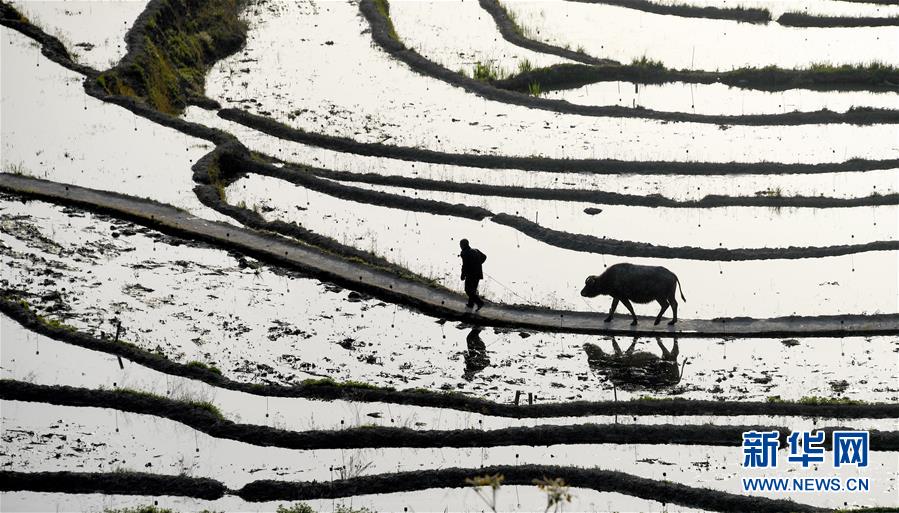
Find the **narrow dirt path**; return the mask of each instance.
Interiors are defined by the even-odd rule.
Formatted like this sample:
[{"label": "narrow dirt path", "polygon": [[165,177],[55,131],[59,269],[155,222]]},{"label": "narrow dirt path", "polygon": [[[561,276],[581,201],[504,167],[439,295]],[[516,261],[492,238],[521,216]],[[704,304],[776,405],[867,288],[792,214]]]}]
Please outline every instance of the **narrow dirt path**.
[{"label": "narrow dirt path", "polygon": [[516,327],[552,331],[649,336],[743,337],[832,336],[899,334],[899,314],[790,317],[763,319],[741,318],[722,318],[710,320],[681,319],[675,328],[665,325],[653,326],[650,317],[642,317],[637,327],[632,327],[624,316],[605,325],[600,313],[564,311],[490,303],[475,315],[465,310],[465,298],[458,293],[433,287],[424,283],[400,278],[393,274],[367,266],[279,236],[200,218],[171,206],[144,199],[4,173],[0,175],[0,190],[62,204],[71,205],[128,219],[143,225],[179,236],[203,241],[224,248],[238,251],[275,264],[291,267],[354,289],[371,293],[386,300],[417,308],[432,315],[484,325]]}]

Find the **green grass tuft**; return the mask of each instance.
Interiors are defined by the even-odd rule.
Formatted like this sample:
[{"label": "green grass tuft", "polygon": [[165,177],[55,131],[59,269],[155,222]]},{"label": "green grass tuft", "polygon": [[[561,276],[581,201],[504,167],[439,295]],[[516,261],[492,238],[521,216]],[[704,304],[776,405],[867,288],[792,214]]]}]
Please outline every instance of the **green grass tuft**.
[{"label": "green grass tuft", "polygon": [[390,14],[390,6],[388,0],[374,0],[374,3],[379,13],[385,18],[388,28],[388,34],[390,38],[398,42],[401,42],[393,24]]},{"label": "green grass tuft", "polygon": [[203,362],[197,361],[190,361],[186,364],[188,368],[189,367],[202,369],[213,373],[218,375],[222,375],[222,371],[213,365],[207,364]]}]

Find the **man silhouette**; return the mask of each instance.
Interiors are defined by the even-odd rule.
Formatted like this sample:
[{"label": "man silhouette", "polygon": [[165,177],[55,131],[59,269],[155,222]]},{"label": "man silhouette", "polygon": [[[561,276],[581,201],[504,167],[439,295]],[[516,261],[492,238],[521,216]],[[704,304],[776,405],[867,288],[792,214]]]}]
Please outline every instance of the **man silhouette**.
[{"label": "man silhouette", "polygon": [[462,265],[461,278],[464,282],[465,293],[468,295],[467,309],[477,306],[475,311],[479,311],[483,307],[484,302],[478,295],[477,289],[479,282],[483,277],[482,264],[486,261],[486,256],[480,251],[471,247],[467,239],[462,239],[460,242]]}]

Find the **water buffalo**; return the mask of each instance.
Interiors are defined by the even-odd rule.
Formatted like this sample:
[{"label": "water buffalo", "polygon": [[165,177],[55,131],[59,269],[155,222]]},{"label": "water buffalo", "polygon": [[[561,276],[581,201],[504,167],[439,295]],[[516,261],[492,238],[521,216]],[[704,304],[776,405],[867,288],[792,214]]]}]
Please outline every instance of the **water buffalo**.
[{"label": "water buffalo", "polygon": [[[584,297],[595,297],[601,294],[612,296],[613,300],[609,313],[603,322],[610,322],[619,302],[623,303],[633,317],[631,325],[637,325],[637,318],[630,301],[642,304],[656,301],[661,305],[661,309],[653,324],[657,325],[670,304],[674,318],[667,324],[672,325],[677,322],[677,311],[676,290],[680,284],[676,275],[662,267],[636,265],[625,263],[620,263],[611,266],[599,276],[589,276],[580,294]],[[681,289],[681,299],[686,302]]]},{"label": "water buffalo", "polygon": [[673,386],[680,382],[683,375],[683,369],[686,364],[686,359],[679,367],[677,361],[679,353],[677,339],[674,340],[672,349],[669,351],[657,337],[656,340],[662,352],[662,357],[645,351],[634,351],[637,341],[635,337],[629,348],[623,353],[618,345],[616,339],[612,336],[612,345],[615,353],[606,353],[597,345],[590,343],[585,343],[583,348],[587,355],[589,367],[595,372],[607,378],[620,389],[631,391],[642,389],[657,389]]}]

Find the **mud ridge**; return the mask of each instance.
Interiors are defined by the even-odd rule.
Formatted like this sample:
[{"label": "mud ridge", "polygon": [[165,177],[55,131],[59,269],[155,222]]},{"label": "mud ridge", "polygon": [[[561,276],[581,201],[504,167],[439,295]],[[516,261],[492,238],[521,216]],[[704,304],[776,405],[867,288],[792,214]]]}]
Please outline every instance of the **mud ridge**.
[{"label": "mud ridge", "polygon": [[480,221],[495,214],[486,209],[460,204],[452,204],[445,202],[411,197],[354,187],[321,178],[328,170],[320,170],[320,174],[309,172],[296,166],[291,166],[287,169],[245,158],[236,164],[240,170],[283,180],[304,188],[312,190],[334,197],[355,202],[411,211],[458,217]]},{"label": "mud ridge", "polygon": [[[470,182],[450,182],[423,178],[371,173],[359,173],[307,167],[303,169],[323,178],[344,182],[353,182],[429,191],[451,192],[471,195],[590,203],[608,205],[679,208],[755,207],[778,208],[845,208],[865,206],[878,206],[899,205],[899,193],[853,198],[845,198],[814,196],[738,196],[708,195],[698,200],[677,200],[656,194],[636,195],[585,189],[557,189],[485,184]],[[287,168],[296,167],[288,164]]]},{"label": "mud ridge", "polygon": [[[528,80],[521,89],[522,81],[513,79],[488,82],[479,81],[448,69],[424,57],[391,36],[391,23],[377,8],[374,0],[360,0],[360,10],[371,26],[372,38],[380,48],[418,73],[464,89],[489,100],[531,108],[569,114],[622,118],[638,118],[677,122],[711,123],[721,125],[740,125],[759,126],[846,123],[852,124],[899,123],[899,110],[877,109],[853,109],[844,114],[823,110],[812,112],[795,112],[780,114],[718,115],[660,111],[650,109],[616,106],[578,105],[562,100],[537,97],[526,94],[531,83],[538,82],[543,90],[558,89],[558,81],[551,80],[552,75],[543,72],[542,79]],[[609,66],[592,66],[577,64],[574,69],[604,69]],[[515,78],[536,76],[536,72],[522,73]],[[554,69],[561,64],[546,69]]]},{"label": "mud ridge", "polygon": [[[374,269],[387,271],[396,276],[428,284],[434,288],[443,288],[425,278],[372,253],[339,242],[329,237],[315,233],[294,222],[287,222],[279,220],[269,221],[256,211],[229,204],[223,197],[221,190],[243,174],[243,166],[253,161],[248,157],[249,153],[239,142],[229,142],[220,145],[210,153],[200,158],[192,167],[193,179],[197,184],[194,189],[194,193],[202,204],[234,220],[247,227],[264,232],[281,235],[331,254],[361,262]],[[374,201],[375,195],[365,195],[367,201]],[[339,192],[349,195],[351,191],[347,188]],[[420,202],[416,207],[423,207]],[[324,188],[324,183],[320,184]]]},{"label": "mud ridge", "polygon": [[722,8],[711,6],[694,6],[686,4],[662,4],[646,0],[567,0],[582,3],[601,4],[626,8],[656,14],[692,18],[700,18],[726,20],[763,24],[772,20],[771,13],[767,9],[755,8]]},{"label": "mud ridge", "polygon": [[817,16],[799,12],[790,12],[782,14],[776,22],[784,26],[799,27],[874,27],[899,26],[899,17],[894,16],[888,17],[861,17],[839,16]]},{"label": "mud ridge", "polygon": [[41,44],[41,53],[50,60],[68,69],[83,75],[95,78],[100,73],[91,67],[74,62],[64,44],[57,38],[48,34],[32,23],[10,4],[0,0],[0,24],[15,30]]},{"label": "mud ridge", "polygon": [[469,411],[497,417],[520,418],[574,417],[594,415],[696,415],[729,416],[738,415],[803,416],[821,418],[888,418],[899,417],[899,404],[806,404],[790,402],[734,402],[686,399],[549,403],[517,406],[464,395],[416,390],[397,390],[381,387],[359,387],[324,381],[291,386],[251,384],[232,380],[208,369],[182,364],[133,345],[95,337],[79,331],[45,323],[32,311],[20,302],[9,299],[16,296],[16,291],[7,291],[5,295],[0,295],[0,312],[29,330],[55,340],[92,350],[120,356],[145,367],[167,374],[197,380],[217,387],[261,396],[378,402]]},{"label": "mud ridge", "polygon": [[[302,450],[378,448],[491,447],[522,445],[597,444],[641,444],[727,446],[741,446],[743,432],[752,430],[781,431],[781,444],[786,446],[789,429],[785,427],[756,426],[600,424],[552,425],[495,429],[420,430],[398,427],[363,426],[338,430],[292,431],[261,425],[235,423],[196,405],[159,396],[124,390],[89,389],[60,385],[49,386],[4,379],[0,383],[0,399],[67,406],[102,408],[166,418],[216,438],[233,440],[257,446]],[[899,450],[899,432],[870,431],[871,445],[875,451]],[[820,428],[829,433],[838,427]]]},{"label": "mud ridge", "polygon": [[[584,252],[630,257],[667,258],[713,261],[733,261],[814,258],[837,256],[875,251],[899,250],[899,241],[879,241],[862,244],[819,247],[735,248],[670,247],[646,243],[605,238],[550,229],[519,216],[503,213],[495,214],[483,208],[414,198],[381,192],[349,187],[319,179],[294,166],[281,168],[243,158],[234,165],[240,173],[251,172],[280,179],[339,198],[374,205],[411,211],[481,220],[489,218],[495,223],[513,228],[528,237],[560,248]],[[229,204],[212,206],[216,198],[208,198],[204,203],[250,226],[297,238],[295,224],[281,221],[268,221],[254,211]]]},{"label": "mud ridge", "polygon": [[134,97],[108,94],[96,81],[100,72],[90,67],[74,62],[63,44],[55,37],[48,34],[30,22],[21,18],[21,14],[12,7],[0,0],[0,24],[13,29],[41,44],[41,53],[50,60],[70,70],[85,76],[84,89],[87,94],[102,101],[114,104],[124,108],[139,116],[161,125],[177,130],[185,134],[219,144],[237,140],[232,135],[218,129],[208,127],[181,119],[156,110],[139,99]]},{"label": "mud ridge", "polygon": [[639,477],[622,472],[547,465],[520,465],[465,469],[459,468],[391,473],[324,482],[298,482],[267,480],[253,481],[238,490],[230,490],[222,483],[209,479],[126,472],[98,473],[68,472],[29,472],[0,471],[0,490],[69,493],[100,493],[124,495],[174,495],[212,500],[231,494],[249,502],[310,500],[347,497],[380,493],[406,492],[434,488],[467,488],[466,479],[487,474],[502,474],[506,485],[533,485],[535,480],[547,477],[561,477],[572,487],[614,492],[645,499],[714,511],[771,513],[789,511],[805,513],[826,510],[790,501],[747,496]]},{"label": "mud ridge", "polygon": [[579,52],[524,37],[520,32],[519,27],[512,21],[504,7],[496,0],[479,0],[480,6],[492,16],[503,38],[514,45],[537,52],[554,55],[585,64],[601,66],[606,65],[620,65],[620,62],[609,59],[601,59]]},{"label": "mud ridge", "polygon": [[[731,261],[814,258],[899,249],[899,241],[879,241],[862,244],[819,247],[755,248],[713,248],[660,246],[648,243],[602,238],[589,235],[565,232],[544,227],[519,216],[503,213],[495,214],[483,208],[423,199],[351,187],[318,178],[310,172],[297,166],[278,167],[241,156],[221,160],[219,177],[233,177],[254,173],[281,179],[334,197],[367,204],[410,211],[480,220],[489,218],[494,222],[514,229],[531,238],[558,247],[577,251],[631,257],[669,258],[714,261]],[[303,240],[309,240],[311,232],[298,233],[298,225],[278,220],[270,222],[254,211],[227,203],[209,189],[198,191],[204,204],[249,226]],[[345,255],[348,249],[343,245],[337,250]],[[384,260],[379,265],[397,268]]]},{"label": "mud ridge", "polygon": [[225,485],[212,479],[130,472],[88,473],[63,471],[59,472],[36,472],[32,473],[8,471],[0,471],[0,491],[26,491],[77,494],[98,493],[115,495],[176,496],[210,500],[221,499],[229,490]]},{"label": "mud ridge", "polygon": [[605,492],[614,492],[645,499],[714,511],[753,512],[761,513],[790,511],[795,512],[827,511],[815,507],[789,501],[747,496],[639,477],[615,471],[544,465],[525,465],[517,466],[504,465],[467,469],[456,468],[405,472],[366,476],[328,482],[291,482],[267,480],[256,481],[246,485],[236,493],[246,500],[253,501],[326,499],[368,494],[402,492],[435,488],[466,488],[465,479],[477,476],[502,474],[506,485],[532,485],[536,479],[562,477],[569,486]]},{"label": "mud ridge", "polygon": [[495,223],[511,227],[534,239],[559,248],[582,252],[631,257],[702,260],[707,261],[735,261],[820,258],[853,254],[875,251],[888,251],[899,250],[899,241],[880,241],[863,244],[830,246],[825,247],[745,248],[732,249],[727,248],[669,247],[644,243],[602,238],[591,235],[572,233],[547,228],[519,216],[501,213],[490,218]]},{"label": "mud ridge", "polygon": [[[543,91],[572,89],[600,82],[619,81],[643,84],[663,84],[671,82],[706,84],[723,84],[730,87],[775,92],[797,89],[824,91],[847,91],[894,92],[899,91],[899,73],[888,68],[863,69],[846,66],[833,71],[791,70],[773,67],[759,68],[743,68],[731,71],[721,72],[667,69],[661,66],[642,65],[592,66],[576,63],[570,64],[562,63],[517,74],[511,77],[493,82],[494,86],[512,91],[527,91],[530,83],[539,83]],[[896,110],[853,106],[843,114],[825,110],[776,114],[786,122],[778,124],[793,124],[826,123],[844,122],[854,124],[891,123],[895,118]]]},{"label": "mud ridge", "polygon": [[859,172],[899,168],[899,159],[872,160],[866,159],[852,159],[844,162],[811,164],[801,163],[755,162],[748,163],[734,162],[729,163],[678,161],[629,161],[613,159],[556,159],[552,158],[455,153],[451,153],[413,147],[360,142],[349,138],[308,132],[262,116],[256,115],[240,109],[228,108],[219,111],[218,115],[223,119],[237,123],[277,138],[346,153],[408,161],[489,169],[513,169],[562,173],[673,175],[704,175],[774,174],[778,175],[844,172]]},{"label": "mud ridge", "polygon": [[[559,64],[516,75],[508,79],[492,82],[495,87],[517,91],[528,91],[528,84],[538,82],[543,90],[567,89],[604,81],[622,81],[645,84],[657,84],[676,82],[709,84],[720,83],[738,88],[768,91],[782,91],[792,89],[809,89],[825,91],[866,90],[874,92],[885,91],[899,91],[899,71],[891,68],[877,69],[875,74],[859,66],[845,66],[835,71],[821,71],[797,69],[784,69],[771,66],[762,68],[744,68],[726,72],[669,69],[662,66],[616,65],[594,57],[523,37],[505,10],[496,0],[479,0],[481,5],[494,19],[502,36],[512,44],[536,51],[565,57],[582,64]],[[858,118],[881,116],[892,117],[890,110],[875,109],[875,112],[860,111]],[[825,116],[828,111],[817,111]]]}]

